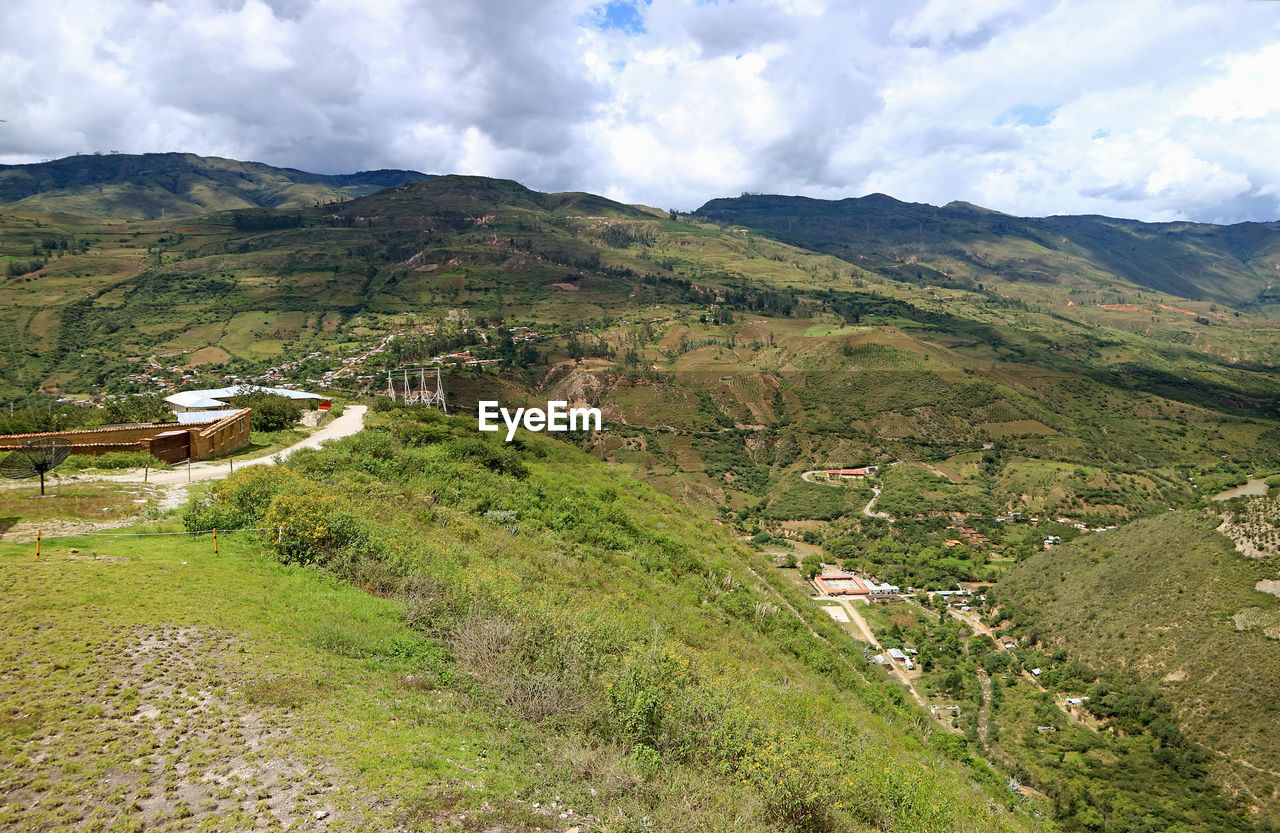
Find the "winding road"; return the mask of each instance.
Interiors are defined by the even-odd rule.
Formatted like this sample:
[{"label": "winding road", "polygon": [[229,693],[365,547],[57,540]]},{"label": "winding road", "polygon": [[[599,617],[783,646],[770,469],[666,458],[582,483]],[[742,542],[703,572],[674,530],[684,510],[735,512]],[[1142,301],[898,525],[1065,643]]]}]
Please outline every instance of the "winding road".
[{"label": "winding road", "polygon": [[[874,494],[862,511],[865,516],[882,519],[893,523],[893,518],[887,513],[874,511],[874,506],[882,491],[877,485],[869,485]],[[843,482],[833,482],[815,479],[814,474],[825,473],[826,469],[822,470],[811,470],[800,473],[801,479],[809,483],[823,483],[834,486],[844,486]]]}]

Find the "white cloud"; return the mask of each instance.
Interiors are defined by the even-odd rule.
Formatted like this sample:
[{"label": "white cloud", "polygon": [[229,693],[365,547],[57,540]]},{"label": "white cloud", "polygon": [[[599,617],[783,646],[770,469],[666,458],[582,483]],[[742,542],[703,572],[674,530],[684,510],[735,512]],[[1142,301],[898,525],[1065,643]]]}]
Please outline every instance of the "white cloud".
[{"label": "white cloud", "polygon": [[52,0],[48,3],[0,4],[0,29],[30,34],[0,45],[0,158],[15,163],[93,150],[187,150],[330,172],[389,166],[510,177],[542,190],[587,190],[664,207],[694,208],[705,199],[750,190],[839,198],[881,190],[902,199],[940,203],[960,199],[1019,214],[1096,212],[1144,218],[1273,219],[1280,216],[1274,148],[1280,138],[1280,102],[1270,90],[1280,72],[1279,20],[1270,4],[1101,0],[856,3],[815,0],[613,0],[552,0],[533,4],[516,0],[371,0],[357,4],[329,0]]}]

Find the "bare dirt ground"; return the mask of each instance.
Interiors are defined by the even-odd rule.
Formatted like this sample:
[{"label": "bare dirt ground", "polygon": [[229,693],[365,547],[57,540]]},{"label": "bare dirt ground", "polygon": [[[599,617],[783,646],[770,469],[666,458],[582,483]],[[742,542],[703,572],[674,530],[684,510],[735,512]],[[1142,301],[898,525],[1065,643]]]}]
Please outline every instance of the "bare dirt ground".
[{"label": "bare dirt ground", "polygon": [[[156,629],[122,630],[95,649],[104,660],[81,673],[73,686],[85,702],[101,704],[82,717],[65,719],[51,732],[36,731],[24,740],[18,757],[4,766],[4,829],[105,829],[105,825],[129,822],[127,829],[205,830],[330,829],[348,826],[336,798],[334,773],[304,762],[291,751],[287,692],[279,693],[246,670],[234,636],[194,627],[163,627]],[[2,688],[22,685],[22,677],[40,670],[20,666],[6,668]],[[246,689],[256,708],[231,701],[243,699]],[[23,714],[10,717],[20,736]]]}]

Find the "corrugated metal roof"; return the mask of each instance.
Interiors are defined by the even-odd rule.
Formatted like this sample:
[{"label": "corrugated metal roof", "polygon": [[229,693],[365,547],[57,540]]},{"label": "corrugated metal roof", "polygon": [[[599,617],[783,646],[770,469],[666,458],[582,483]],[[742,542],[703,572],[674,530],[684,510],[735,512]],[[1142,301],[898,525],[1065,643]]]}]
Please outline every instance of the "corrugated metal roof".
[{"label": "corrugated metal roof", "polygon": [[187,408],[226,408],[229,403],[208,396],[209,391],[186,391],[173,394],[165,398],[166,402]]},{"label": "corrugated metal roof", "polygon": [[235,414],[241,410],[232,408],[223,410],[191,412],[175,414],[179,424],[188,425],[209,423],[218,421]]},{"label": "corrugated metal roof", "polygon": [[285,396],[294,400],[328,400],[329,397],[300,390],[252,385],[236,385],[222,388],[184,391],[165,397],[165,401],[185,407],[227,407],[229,403],[221,401],[227,398],[261,392]]}]

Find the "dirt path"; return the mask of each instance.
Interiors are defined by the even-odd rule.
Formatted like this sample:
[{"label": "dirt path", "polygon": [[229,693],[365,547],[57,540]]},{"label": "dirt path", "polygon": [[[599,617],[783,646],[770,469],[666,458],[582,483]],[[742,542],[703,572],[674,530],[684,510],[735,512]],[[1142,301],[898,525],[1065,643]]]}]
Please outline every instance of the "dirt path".
[{"label": "dirt path", "polygon": [[[998,651],[1009,651],[1008,647],[998,639],[993,630],[981,622],[976,615],[971,612],[967,613],[948,606],[948,613],[953,617],[971,628],[975,634],[981,634],[991,637],[995,642]],[[1024,669],[1019,676],[1031,683],[1041,692],[1048,691],[1035,676],[1028,671]]]},{"label": "dirt path", "polygon": [[[225,478],[235,468],[277,464],[300,449],[317,448],[328,441],[351,435],[362,429],[367,405],[350,405],[332,423],[299,442],[274,454],[236,464],[229,461],[191,464],[189,472],[185,465],[169,471],[155,471],[148,474],[146,482],[150,498],[162,513],[180,509],[188,500],[188,484]],[[19,523],[0,535],[0,540],[15,542],[34,541],[38,530],[46,537],[74,535],[137,525],[147,519],[136,515],[100,521],[52,519]],[[144,470],[134,469],[113,475],[95,475],[79,478],[81,480],[143,485]]]},{"label": "dirt path", "polygon": [[[362,429],[367,406],[361,405],[348,405],[341,416],[328,425],[295,444],[266,457],[241,462],[225,461],[194,463],[189,466],[181,466],[169,471],[150,472],[148,482],[163,486],[172,486],[225,478],[235,468],[241,468],[257,465],[269,465],[281,462],[299,450],[311,448],[318,448],[326,442],[355,434]],[[108,482],[140,482],[143,478],[143,469],[133,469],[117,475],[96,476],[91,478]]]},{"label": "dirt path", "polygon": [[815,638],[833,649],[837,657],[847,668],[855,673],[865,684],[869,684],[867,677],[835,646],[821,634],[817,633],[805,618],[788,600],[767,581],[760,576],[752,567],[748,566],[747,571],[760,582],[767,592],[795,616],[810,633]]},{"label": "dirt path", "polygon": [[880,488],[873,485],[871,488],[873,492],[873,496],[863,509],[863,514],[869,517],[877,518],[886,520],[892,523],[894,519],[887,513],[874,511],[874,506],[881,493]]},{"label": "dirt path", "polygon": [[992,687],[990,677],[983,668],[979,667],[976,670],[983,696],[983,702],[978,712],[978,735],[982,747],[988,746],[989,717]]},{"label": "dirt path", "polygon": [[[832,596],[819,592],[813,598],[825,601],[833,601],[840,605],[846,612],[867,641],[879,652],[883,653],[884,649],[865,620],[857,609],[858,605],[854,602],[843,597]],[[939,719],[929,708],[928,702],[919,693],[905,670],[894,664],[891,669],[891,673],[900,683],[906,687],[916,701],[924,710],[936,719]]]}]

